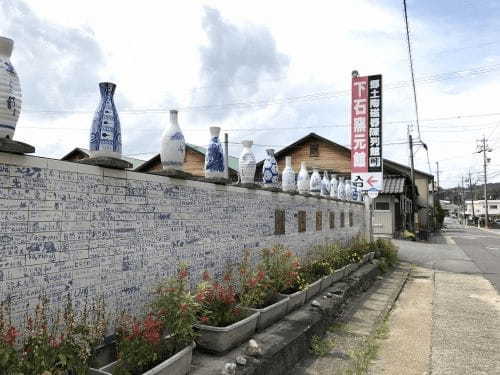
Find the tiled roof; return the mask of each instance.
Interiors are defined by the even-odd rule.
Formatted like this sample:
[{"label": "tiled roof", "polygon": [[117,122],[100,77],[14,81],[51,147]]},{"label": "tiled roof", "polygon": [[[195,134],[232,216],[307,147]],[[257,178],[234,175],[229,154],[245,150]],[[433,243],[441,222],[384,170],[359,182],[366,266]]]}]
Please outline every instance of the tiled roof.
[{"label": "tiled roof", "polygon": [[[120,158],[132,164],[132,169],[136,168],[137,167],[145,162],[145,160],[134,158],[123,156]],[[64,161],[67,157],[75,152],[80,152],[86,155],[86,157],[89,157],[91,151],[85,148],[77,147],[67,154],[60,159]]]},{"label": "tiled roof", "polygon": [[404,193],[405,179],[405,177],[399,176],[384,176],[384,183],[383,194],[400,194]]}]

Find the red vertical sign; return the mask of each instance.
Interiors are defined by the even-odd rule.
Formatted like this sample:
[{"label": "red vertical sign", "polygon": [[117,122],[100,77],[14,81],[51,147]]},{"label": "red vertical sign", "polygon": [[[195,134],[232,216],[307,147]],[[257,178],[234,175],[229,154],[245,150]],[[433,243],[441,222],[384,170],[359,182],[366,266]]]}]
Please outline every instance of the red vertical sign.
[{"label": "red vertical sign", "polygon": [[351,173],[364,173],[368,172],[368,149],[369,145],[368,140],[368,77],[352,77],[352,102],[351,125]]}]

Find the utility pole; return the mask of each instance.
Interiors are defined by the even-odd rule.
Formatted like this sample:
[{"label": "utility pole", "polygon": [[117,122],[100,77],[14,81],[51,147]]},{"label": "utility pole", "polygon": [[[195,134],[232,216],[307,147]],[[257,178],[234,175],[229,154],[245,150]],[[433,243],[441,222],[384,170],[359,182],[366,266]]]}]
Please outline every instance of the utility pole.
[{"label": "utility pole", "polygon": [[471,195],[472,213],[473,224],[474,222],[475,224],[475,218],[474,201],[474,196],[472,186],[472,182],[471,173],[469,169],[469,191]]},{"label": "utility pole", "polygon": [[478,149],[476,153],[483,153],[483,161],[484,183],[484,191],[485,213],[485,228],[489,228],[488,202],[487,193],[487,164],[490,160],[487,156],[486,152],[490,152],[493,150],[488,147],[488,146],[486,142],[486,139],[483,135],[483,138],[477,142],[479,142],[477,149]]},{"label": "utility pole", "polygon": [[411,185],[412,195],[412,205],[411,218],[410,223],[413,231],[415,231],[415,221],[414,214],[416,206],[414,205],[416,204],[415,197],[415,185],[414,166],[413,147],[413,143],[412,136],[409,132],[409,145],[410,151],[411,173],[411,181],[412,187]]},{"label": "utility pole", "polygon": [[466,219],[466,215],[465,217],[466,209],[465,199],[465,195],[464,186],[465,188],[464,180],[464,176],[462,176],[461,189],[461,201],[463,212],[463,217],[464,225],[465,227]]},{"label": "utility pole", "polygon": [[440,193],[439,190],[440,186],[439,179],[439,163],[440,162],[436,161],[437,180],[437,196],[439,201],[440,197]]}]

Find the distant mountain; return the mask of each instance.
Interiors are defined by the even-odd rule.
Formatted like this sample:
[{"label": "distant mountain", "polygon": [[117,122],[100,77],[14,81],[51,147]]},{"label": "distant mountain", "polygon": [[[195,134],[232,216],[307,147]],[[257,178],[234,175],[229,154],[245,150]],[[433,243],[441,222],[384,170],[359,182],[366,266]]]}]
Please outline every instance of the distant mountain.
[{"label": "distant mountain", "polygon": [[[440,200],[447,200],[452,203],[459,204],[462,200],[462,187],[453,187],[455,188],[444,189],[440,189],[439,196]],[[484,199],[484,184],[480,185],[476,185],[469,189],[468,186],[464,189],[464,200],[471,200],[472,196],[474,200],[480,200]],[[500,199],[500,183],[487,183],[487,191],[488,199]]]}]

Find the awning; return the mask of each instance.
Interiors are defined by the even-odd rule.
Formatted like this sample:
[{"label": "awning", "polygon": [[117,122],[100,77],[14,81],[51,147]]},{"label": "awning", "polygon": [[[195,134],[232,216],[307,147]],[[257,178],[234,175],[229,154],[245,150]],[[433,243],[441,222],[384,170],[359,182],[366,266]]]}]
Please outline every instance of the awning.
[{"label": "awning", "polygon": [[404,193],[405,181],[405,177],[401,176],[384,176],[384,185],[383,189],[382,194],[400,194]]}]

